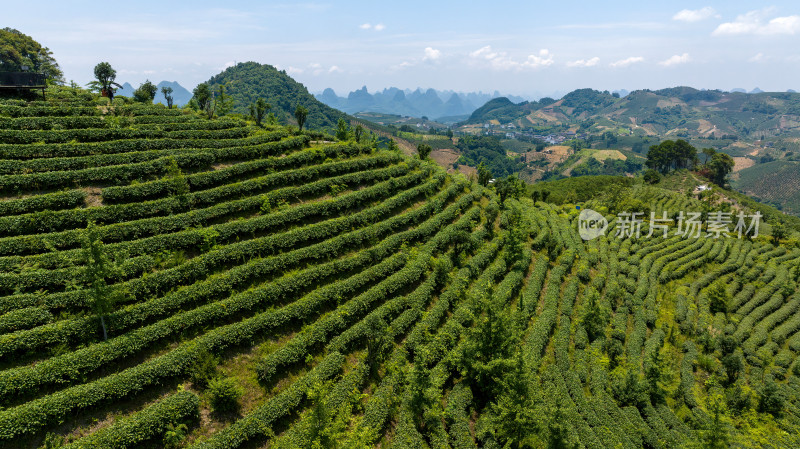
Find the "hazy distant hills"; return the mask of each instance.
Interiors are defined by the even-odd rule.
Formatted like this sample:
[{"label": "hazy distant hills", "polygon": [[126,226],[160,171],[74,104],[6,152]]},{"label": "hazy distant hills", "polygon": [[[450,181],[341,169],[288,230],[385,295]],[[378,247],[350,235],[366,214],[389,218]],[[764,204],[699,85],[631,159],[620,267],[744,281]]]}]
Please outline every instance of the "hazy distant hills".
[{"label": "hazy distant hills", "polygon": [[[185,88],[175,81],[162,81],[157,84],[158,89],[153,103],[167,103],[161,91],[161,87],[171,87],[173,90],[173,105],[182,106],[189,102],[193,95],[190,91]],[[123,85],[123,88],[117,90],[115,95],[120,96],[133,97],[133,94],[136,88],[126,81]]]},{"label": "hazy distant hills", "polygon": [[696,138],[731,136],[747,139],[800,136],[800,94],[792,92],[762,92],[756,88],[752,93],[699,90],[689,87],[676,87],[659,90],[638,90],[622,96],[590,89],[580,89],[569,93],[557,101],[547,98],[532,102],[515,102],[506,98],[493,99],[474,111],[465,123],[472,124],[486,123],[495,120],[501,123],[512,123],[521,128],[581,125],[582,130],[593,131],[616,130],[644,136],[672,136]]},{"label": "hazy distant hills", "polygon": [[[365,86],[360,89],[349,93],[346,98],[338,96],[333,89],[327,88],[320,94],[314,95],[317,99],[329,106],[351,114],[361,112],[375,112],[415,117],[427,117],[434,120],[444,119],[452,122],[465,119],[480,106],[494,98],[500,97],[500,92],[489,94],[480,92],[464,93],[449,91],[438,91],[433,89],[402,90],[396,87],[392,87],[370,94]],[[510,101],[521,102],[526,100],[522,97],[509,96]]]}]

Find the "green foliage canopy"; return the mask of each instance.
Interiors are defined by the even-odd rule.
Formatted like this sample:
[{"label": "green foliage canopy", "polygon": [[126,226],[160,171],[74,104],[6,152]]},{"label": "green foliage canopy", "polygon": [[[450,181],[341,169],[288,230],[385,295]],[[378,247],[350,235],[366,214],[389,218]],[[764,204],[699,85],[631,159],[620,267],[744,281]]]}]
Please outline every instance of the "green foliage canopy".
[{"label": "green foliage canopy", "polygon": [[154,98],[158,90],[156,86],[148,80],[147,80],[139,86],[134,92],[134,100],[143,103],[152,104]]},{"label": "green foliage canopy", "polygon": [[0,71],[21,71],[23,66],[28,66],[31,71],[45,74],[48,81],[57,84],[63,84],[63,73],[49,48],[43,46],[31,37],[15,29],[6,27],[0,30]]}]

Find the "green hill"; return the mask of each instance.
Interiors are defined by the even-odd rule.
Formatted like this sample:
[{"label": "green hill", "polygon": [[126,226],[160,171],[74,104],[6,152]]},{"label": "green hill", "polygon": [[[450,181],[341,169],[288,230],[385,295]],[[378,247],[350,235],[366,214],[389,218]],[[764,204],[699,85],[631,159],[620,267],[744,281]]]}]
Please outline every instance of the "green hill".
[{"label": "green hill", "polygon": [[535,199],[502,181],[487,189],[424,161],[350,142],[316,143],[283,127],[259,128],[235,119],[208,120],[195,113],[156,106],[98,107],[92,102],[0,102],[0,400],[0,447],[134,448],[162,447],[215,448],[275,447],[494,448],[504,447],[671,448],[710,443],[712,435],[737,447],[800,447],[800,293],[797,288],[800,255],[795,237],[774,243],[767,237],[769,222],[759,238],[695,238],[657,232],[651,237],[618,238],[611,232],[587,242],[579,236],[579,207],[596,210],[619,227],[618,211],[669,213],[724,207],[715,193],[702,199],[623,177],[583,177],[537,185]]},{"label": "green hill", "polygon": [[733,184],[735,188],[761,201],[781,206],[785,211],[800,216],[800,162],[780,160],[761,164],[742,170],[736,174]]},{"label": "green hill", "polygon": [[308,109],[307,126],[312,129],[327,128],[331,129],[335,127],[339,118],[348,118],[345,114],[318,101],[302,84],[297,82],[287,75],[285,71],[279,71],[274,66],[253,62],[244,62],[228,68],[208,81],[213,90],[219,85],[224,85],[227,93],[234,99],[233,112],[248,115],[250,105],[254,103],[258,98],[262,98],[272,105],[271,111],[284,123],[294,123],[294,112],[297,106],[301,105]]}]

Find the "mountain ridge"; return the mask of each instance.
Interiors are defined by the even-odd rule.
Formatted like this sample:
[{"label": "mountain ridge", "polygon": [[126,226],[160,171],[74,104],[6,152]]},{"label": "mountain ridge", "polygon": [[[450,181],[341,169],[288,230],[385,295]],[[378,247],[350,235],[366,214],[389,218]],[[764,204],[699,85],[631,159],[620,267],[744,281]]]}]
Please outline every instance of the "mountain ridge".
[{"label": "mountain ridge", "polygon": [[633,91],[624,97],[591,89],[578,89],[567,94],[557,101],[546,100],[519,102],[493,100],[476,109],[462,125],[486,123],[493,119],[503,123],[512,123],[519,128],[549,127],[581,125],[591,119],[590,125],[583,128],[600,132],[606,129],[624,130],[632,134],[708,138],[720,138],[727,135],[753,139],[775,137],[783,135],[800,136],[800,94],[789,92],[763,92],[757,93],[725,92],[718,90],[700,90],[685,86],[655,90],[645,89]]},{"label": "mountain ridge", "polygon": [[[173,104],[176,106],[181,107],[187,104],[191,99],[193,95],[191,91],[185,88],[176,81],[168,81],[164,80],[157,84],[157,92],[153,102],[158,103],[167,104],[166,99],[161,91],[161,87],[171,87],[173,90]],[[132,98],[136,89],[128,82],[122,83],[122,88],[117,89],[116,95]]]},{"label": "mountain ridge", "polygon": [[[472,92],[466,93],[449,90],[424,89],[418,88],[414,90],[391,87],[370,94],[364,85],[362,88],[349,92],[346,97],[339,97],[332,88],[325,88],[322,93],[315,94],[316,98],[329,106],[350,114],[362,112],[375,112],[387,114],[393,114],[420,118],[424,116],[434,120],[438,118],[445,117],[468,115],[481,105],[490,100],[501,96],[499,92],[488,94],[481,92]],[[523,97],[508,95],[512,100],[525,101]]]}]

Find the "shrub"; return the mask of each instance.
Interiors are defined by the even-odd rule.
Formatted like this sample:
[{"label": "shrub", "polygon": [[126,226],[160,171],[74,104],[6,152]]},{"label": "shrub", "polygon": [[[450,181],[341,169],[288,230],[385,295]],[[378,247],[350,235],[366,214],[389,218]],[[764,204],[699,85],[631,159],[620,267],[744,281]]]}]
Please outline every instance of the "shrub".
[{"label": "shrub", "polygon": [[63,447],[63,437],[53,433],[48,432],[45,437],[39,449],[55,449]]},{"label": "shrub", "polygon": [[181,446],[186,437],[188,432],[188,428],[185,424],[181,423],[177,425],[170,423],[167,427],[163,440],[165,448],[177,448]]},{"label": "shrub", "polygon": [[208,385],[208,392],[212,408],[215,413],[234,413],[238,411],[240,406],[239,401],[244,393],[243,389],[234,378],[228,378],[218,377],[210,381]]},{"label": "shrub", "polygon": [[651,184],[656,184],[661,181],[661,176],[657,171],[650,169],[649,169],[645,171],[643,178],[646,183]]},{"label": "shrub", "polygon": [[219,360],[215,357],[206,349],[202,349],[192,365],[190,369],[190,379],[195,386],[202,389],[208,387],[210,383],[217,375],[217,367]]}]

